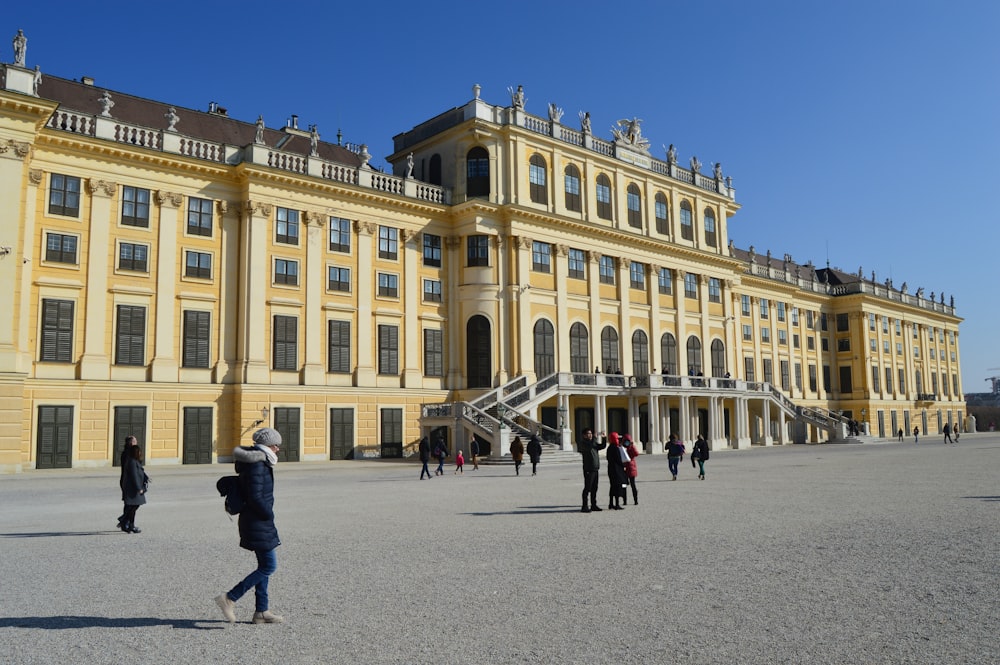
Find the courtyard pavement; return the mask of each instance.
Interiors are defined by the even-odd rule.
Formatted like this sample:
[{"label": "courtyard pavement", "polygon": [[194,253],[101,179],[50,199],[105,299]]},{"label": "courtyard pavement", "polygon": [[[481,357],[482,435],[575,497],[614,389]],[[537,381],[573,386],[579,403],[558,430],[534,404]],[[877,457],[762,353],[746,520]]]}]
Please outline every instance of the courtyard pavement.
[{"label": "courtyard pavement", "polygon": [[[251,625],[252,593],[239,601],[237,625],[226,624],[212,600],[254,568],[253,554],[239,549],[236,523],[228,518],[213,485],[232,465],[149,467],[152,489],[136,520],[144,533],[129,536],[113,528],[120,509],[117,469],[36,471],[0,478],[0,662],[21,664],[298,663],[498,663],[841,663],[990,664],[1000,662],[1000,434],[964,435],[956,446],[923,440],[873,445],[800,445],[713,453],[703,482],[685,457],[678,482],[668,480],[665,456],[639,458],[639,506],[581,515],[579,464],[542,464],[536,477],[509,467],[488,467],[421,481],[417,463],[374,461],[284,464],[276,469],[276,516],[282,544],[271,586],[271,607],[287,619],[282,625]],[[607,509],[607,478],[603,468],[599,497]]]}]

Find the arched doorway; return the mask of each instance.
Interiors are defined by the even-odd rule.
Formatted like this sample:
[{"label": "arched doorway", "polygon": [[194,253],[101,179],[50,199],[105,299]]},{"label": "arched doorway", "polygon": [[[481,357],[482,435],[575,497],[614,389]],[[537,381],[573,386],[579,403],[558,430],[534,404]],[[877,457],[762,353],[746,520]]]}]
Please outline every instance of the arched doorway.
[{"label": "arched doorway", "polygon": [[491,364],[492,352],[491,327],[489,321],[483,315],[475,315],[468,320],[466,332],[467,358],[467,387],[472,388],[487,388],[492,387],[492,369]]}]

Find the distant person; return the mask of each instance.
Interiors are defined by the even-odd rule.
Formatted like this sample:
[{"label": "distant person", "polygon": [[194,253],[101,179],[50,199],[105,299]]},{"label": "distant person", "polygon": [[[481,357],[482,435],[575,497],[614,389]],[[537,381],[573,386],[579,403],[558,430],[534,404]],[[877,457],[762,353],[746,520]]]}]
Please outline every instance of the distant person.
[{"label": "distant person", "polygon": [[913,432],[913,433],[915,439],[915,443],[918,443],[919,433],[920,433],[919,426],[915,426]]},{"label": "distant person", "polygon": [[540,440],[536,432],[530,437],[526,450],[532,465],[532,474],[533,476],[537,475],[537,469],[542,453],[542,448]]},{"label": "distant person", "polygon": [[215,601],[227,621],[235,623],[235,603],[251,589],[255,589],[255,611],[252,618],[253,624],[282,623],[284,618],[269,611],[269,578],[277,570],[276,549],[281,543],[274,522],[274,467],[278,462],[277,454],[282,442],[280,433],[266,426],[253,433],[254,447],[235,447],[233,454],[241,492],[245,505],[239,515],[240,547],[254,552],[257,560],[257,568],[229,591],[216,597]]},{"label": "distant person", "polygon": [[146,490],[149,480],[142,467],[142,450],[137,444],[126,448],[128,454],[123,469],[124,484],[123,489],[123,501],[125,505],[125,512],[122,530],[128,533],[138,534],[142,531],[135,525],[135,516],[138,508],[146,503]]},{"label": "distant person", "polygon": [[428,479],[432,478],[428,465],[430,458],[430,445],[427,437],[423,437],[420,441],[418,445],[419,458],[422,464],[422,468],[420,478],[423,481],[425,473]]},{"label": "distant person", "polygon": [[950,423],[946,423],[943,428],[944,444],[953,443],[951,436],[951,427]]},{"label": "distant person", "polygon": [[470,442],[470,453],[471,459],[473,466],[473,470],[479,470],[479,464],[480,448],[478,440],[474,435]]},{"label": "distant person", "polygon": [[[625,434],[623,446],[630,459],[626,464],[625,469],[627,481],[632,491],[634,505],[638,505],[638,496],[636,484],[637,472],[637,464],[636,459],[641,453],[630,434]],[[627,505],[627,491],[626,495],[623,499],[623,505]]]},{"label": "distant person", "polygon": [[692,460],[697,460],[699,471],[699,479],[704,481],[705,477],[704,463],[709,459],[710,454],[707,442],[703,436],[699,434],[692,450]]},{"label": "distant person", "polygon": [[621,499],[626,496],[625,492],[628,485],[625,466],[629,458],[621,444],[620,436],[615,432],[611,432],[608,437],[609,443],[606,453],[607,465],[607,471],[609,479],[609,510],[622,510]]},{"label": "distant person", "polygon": [[438,461],[438,465],[435,472],[435,475],[444,475],[444,465],[448,452],[446,444],[442,436],[439,434],[435,441],[434,456]]},{"label": "distant person", "polygon": [[131,458],[132,453],[131,448],[137,446],[137,441],[136,437],[132,435],[127,435],[124,440],[124,447],[120,454],[119,462],[120,466],[120,488],[123,493],[123,513],[118,517],[117,524],[118,528],[124,531],[124,527],[128,510],[128,505],[124,503],[125,475],[127,460]]},{"label": "distant person", "polygon": [[454,474],[464,474],[464,465],[465,461],[463,452],[459,449],[456,454],[456,468]]},{"label": "distant person", "polygon": [[683,457],[685,450],[684,444],[675,433],[671,433],[666,444],[666,450],[668,457],[668,467],[672,476],[672,480],[677,481],[678,466]]},{"label": "distant person", "polygon": [[578,451],[582,456],[584,483],[582,495],[582,505],[581,512],[587,513],[603,511],[598,505],[596,497],[598,489],[600,465],[599,451],[605,448],[607,442],[602,431],[600,439],[596,439],[592,428],[586,427],[577,443]]},{"label": "distant person", "polygon": [[899,428],[897,433],[898,439],[899,442],[903,442],[904,436],[904,432],[902,428]]},{"label": "distant person", "polygon": [[519,469],[522,464],[524,452],[525,451],[524,446],[519,436],[515,436],[514,440],[510,445],[510,452],[515,468],[516,475],[519,475]]},{"label": "distant person", "polygon": [[956,423],[952,428],[952,432],[954,435],[954,441],[957,445],[960,437],[960,424]]}]

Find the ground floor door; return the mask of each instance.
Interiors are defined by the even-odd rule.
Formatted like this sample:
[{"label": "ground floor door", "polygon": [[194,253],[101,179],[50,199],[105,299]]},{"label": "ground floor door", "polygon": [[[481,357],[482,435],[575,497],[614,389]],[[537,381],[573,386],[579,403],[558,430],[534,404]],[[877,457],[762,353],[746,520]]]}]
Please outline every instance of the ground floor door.
[{"label": "ground floor door", "polygon": [[73,406],[39,406],[38,411],[36,459],[36,468],[40,469],[53,468],[72,468]]},{"label": "ground floor door", "polygon": [[213,407],[183,407],[183,449],[182,464],[210,464],[212,460],[213,425],[212,421],[213,415]]},{"label": "ground floor door", "polygon": [[300,461],[301,433],[301,410],[297,408],[276,407],[273,411],[273,420],[274,428],[281,435],[282,444],[278,452],[279,462],[295,462]]},{"label": "ground floor door", "polygon": [[146,406],[115,406],[114,411],[113,440],[113,452],[112,461],[114,466],[119,466],[121,462],[121,455],[124,449],[124,441],[127,436],[134,436],[141,450],[146,451]]},{"label": "ground floor door", "polygon": [[337,460],[353,459],[355,446],[354,433],[354,410],[349,408],[330,408],[330,460]]}]

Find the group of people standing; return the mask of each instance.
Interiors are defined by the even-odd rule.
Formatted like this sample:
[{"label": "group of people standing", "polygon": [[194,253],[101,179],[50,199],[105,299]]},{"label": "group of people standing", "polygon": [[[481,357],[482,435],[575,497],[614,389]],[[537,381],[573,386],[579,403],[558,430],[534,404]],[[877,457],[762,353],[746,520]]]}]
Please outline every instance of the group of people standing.
[{"label": "group of people standing", "polygon": [[[432,448],[428,437],[423,437],[418,444],[418,454],[422,466],[420,480],[432,478],[428,465],[432,457],[439,462],[434,475],[444,475],[444,464],[449,452],[444,438],[438,435]],[[518,475],[526,452],[532,465],[532,476],[537,475],[537,470],[542,452],[541,441],[536,432],[529,439],[526,447],[519,436],[515,436],[510,446],[510,452],[515,470],[515,475]],[[470,458],[473,465],[473,470],[479,470],[480,443],[474,436],[469,443]],[[457,450],[455,457],[455,469],[454,474],[464,474],[465,456],[463,450]]]}]

